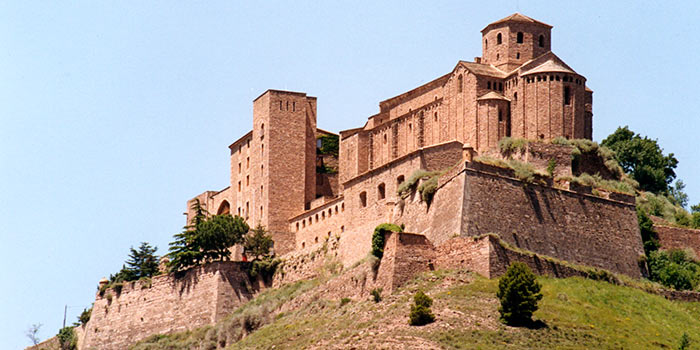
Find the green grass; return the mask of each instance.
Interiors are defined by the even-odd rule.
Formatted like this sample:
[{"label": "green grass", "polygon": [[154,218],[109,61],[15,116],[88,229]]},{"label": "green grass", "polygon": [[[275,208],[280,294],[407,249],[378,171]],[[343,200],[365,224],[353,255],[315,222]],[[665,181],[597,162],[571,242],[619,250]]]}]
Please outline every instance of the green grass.
[{"label": "green grass", "polygon": [[[237,342],[227,344],[226,349],[287,349],[364,348],[391,349],[401,344],[408,348],[493,349],[676,349],[684,331],[689,334],[692,349],[700,345],[700,303],[676,302],[633,288],[582,278],[558,279],[539,277],[544,297],[533,317],[547,325],[539,329],[516,328],[503,325],[498,319],[497,279],[490,280],[466,271],[435,271],[421,276],[392,294],[385,293],[381,302],[376,303],[367,298],[353,297],[353,301],[341,306],[338,297],[329,295],[315,289],[306,289],[301,292],[275,292],[265,293],[248,304],[263,305],[270,303],[265,298],[278,299],[272,295],[287,295],[283,299],[303,294],[306,301],[297,308],[272,316],[269,322]],[[435,300],[432,309],[436,316],[436,322],[422,327],[408,326],[408,315],[413,296],[420,289]],[[197,335],[205,339],[211,328],[221,327],[216,325],[176,335],[159,336],[160,340],[176,338],[182,344],[193,344],[184,335]],[[169,346],[137,349],[186,349],[187,347]]]}]

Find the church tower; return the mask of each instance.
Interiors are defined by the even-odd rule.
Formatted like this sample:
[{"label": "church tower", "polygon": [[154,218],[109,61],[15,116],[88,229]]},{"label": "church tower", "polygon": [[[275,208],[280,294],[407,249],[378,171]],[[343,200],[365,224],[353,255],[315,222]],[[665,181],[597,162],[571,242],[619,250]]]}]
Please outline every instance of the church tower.
[{"label": "church tower", "polygon": [[509,72],[519,67],[524,63],[551,50],[551,26],[518,13],[512,15],[487,25],[482,31],[482,63],[494,65],[505,72]]}]

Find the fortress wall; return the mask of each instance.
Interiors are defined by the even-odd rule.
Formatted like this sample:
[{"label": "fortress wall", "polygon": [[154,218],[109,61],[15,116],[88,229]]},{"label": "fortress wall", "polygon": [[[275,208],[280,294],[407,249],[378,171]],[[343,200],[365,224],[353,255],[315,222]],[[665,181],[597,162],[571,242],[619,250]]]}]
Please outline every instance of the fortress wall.
[{"label": "fortress wall", "polygon": [[[83,349],[94,348],[104,350],[115,350],[124,349],[129,345],[152,334],[184,331],[215,322],[234,310],[240,304],[252,298],[254,294],[260,287],[249,280],[242,264],[233,262],[220,262],[188,270],[182,278],[175,278],[172,274],[153,277],[150,287],[142,282],[130,282],[125,284],[120,294],[111,289],[107,290],[103,297],[96,296],[91,317],[86,327]],[[109,294],[113,295],[111,302],[107,299]]]},{"label": "fortress wall", "polygon": [[574,263],[602,268],[636,277],[641,276],[637,260],[644,254],[636,216],[634,204],[609,200],[588,195],[531,184],[476,170],[472,164],[467,164],[464,192],[464,212],[461,232],[465,235],[474,236],[495,232],[505,241],[514,246]]},{"label": "fortress wall", "polygon": [[695,229],[666,226],[655,223],[653,229],[657,232],[661,249],[690,249],[694,252],[696,257],[700,257],[700,230]]},{"label": "fortress wall", "polygon": [[345,205],[342,197],[317,207],[291,219],[289,229],[295,236],[295,250],[305,252],[311,251],[312,247],[328,238],[335,235],[340,236],[344,234],[346,220],[345,219]]},{"label": "fortress wall", "polygon": [[340,236],[331,236],[330,238],[318,244],[313,245],[311,249],[304,252],[293,251],[287,254],[282,257],[284,262],[278,267],[276,272],[273,277],[272,287],[277,288],[283,285],[296,282],[302,280],[306,280],[314,278],[318,276],[322,273],[327,264],[337,260]]},{"label": "fortress wall", "polygon": [[[370,249],[371,243],[371,236],[375,227],[383,222],[391,222],[402,215],[395,210],[396,203],[401,204],[401,200],[397,194],[399,176],[403,176],[405,182],[417,169],[438,170],[443,170],[455,165],[462,156],[462,147],[460,142],[451,142],[425,148],[398,159],[379,168],[366,173],[344,184],[344,201],[346,209],[346,233],[342,235],[341,244],[342,259],[344,264],[348,265],[366,256]],[[429,216],[418,215],[418,208],[413,220],[417,225],[411,226],[409,221],[395,221],[396,224],[406,223],[406,229],[414,232],[422,232]],[[380,199],[378,187],[382,182],[385,186],[385,197]],[[366,207],[361,205],[361,193],[366,195]],[[420,228],[420,231],[414,231],[413,227]]]},{"label": "fortress wall", "polygon": [[384,292],[391,292],[420,273],[430,269],[430,262],[434,260],[435,256],[435,249],[425,236],[417,234],[405,233],[395,233],[393,232],[386,235],[385,240],[384,254],[377,273],[376,285],[381,286]]}]

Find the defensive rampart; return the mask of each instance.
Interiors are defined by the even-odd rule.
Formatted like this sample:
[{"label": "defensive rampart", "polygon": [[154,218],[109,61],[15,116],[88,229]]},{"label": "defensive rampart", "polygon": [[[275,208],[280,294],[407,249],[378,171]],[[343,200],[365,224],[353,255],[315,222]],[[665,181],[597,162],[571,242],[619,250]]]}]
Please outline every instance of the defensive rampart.
[{"label": "defensive rampart", "polygon": [[81,349],[117,350],[122,349],[152,334],[169,333],[187,330],[214,323],[228,314],[245,301],[250,300],[262,286],[258,283],[250,280],[242,263],[232,262],[219,262],[189,270],[179,278],[171,274],[153,277],[150,282],[142,281],[126,283],[119,292],[113,288],[107,289],[102,296],[96,296],[90,321],[86,324]]},{"label": "defensive rampart", "polygon": [[691,249],[694,253],[696,257],[700,257],[700,230],[695,229],[675,227],[659,224],[658,220],[655,220],[654,229],[658,236],[660,245],[662,249]]}]

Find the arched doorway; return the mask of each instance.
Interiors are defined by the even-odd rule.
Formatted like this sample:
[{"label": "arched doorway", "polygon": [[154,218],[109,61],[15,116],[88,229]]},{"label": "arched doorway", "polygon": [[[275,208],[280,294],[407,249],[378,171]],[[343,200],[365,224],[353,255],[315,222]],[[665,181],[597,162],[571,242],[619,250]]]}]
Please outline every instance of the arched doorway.
[{"label": "arched doorway", "polygon": [[220,205],[217,211],[217,215],[231,214],[230,213],[230,205],[228,201],[224,200]]}]

